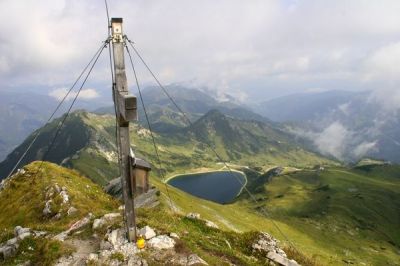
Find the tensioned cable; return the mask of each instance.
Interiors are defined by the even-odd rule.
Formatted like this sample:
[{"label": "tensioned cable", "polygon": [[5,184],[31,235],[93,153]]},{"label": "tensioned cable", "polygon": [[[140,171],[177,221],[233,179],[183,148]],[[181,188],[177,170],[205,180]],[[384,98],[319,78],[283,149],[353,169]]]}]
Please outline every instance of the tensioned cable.
[{"label": "tensioned cable", "polygon": [[[161,83],[155,75],[148,65],[134,46],[132,41],[126,38],[129,43],[136,54],[142,62],[151,75],[165,94],[173,104],[178,111],[180,112],[187,122],[188,126],[193,126],[193,124],[186,114],[178,105],[176,102]],[[229,166],[209,143],[205,141],[202,142],[207,145],[213,152],[217,158],[221,161],[228,170],[232,176],[234,176],[238,182],[242,185],[245,190],[254,202],[257,204],[257,201],[255,197],[241,181],[233,172]],[[297,248],[294,245],[273,220],[274,219],[269,219],[272,223],[280,233],[292,247],[294,249],[298,252]],[[269,215],[262,205],[260,209],[267,218]]]},{"label": "tensioned cable", "polygon": [[128,47],[125,42],[125,47],[129,56],[130,61],[131,65],[134,75],[139,94],[140,99],[145,115],[146,120],[150,133],[151,136],[154,149],[158,161],[159,169],[159,173],[162,178],[164,184],[166,189],[167,195],[169,199],[170,203],[170,207],[172,211],[174,211],[173,204],[172,200],[171,199],[168,187],[166,183],[165,182],[165,176],[162,170],[162,165],[160,157],[158,150],[153,132],[147,112],[143,98],[137,75],[136,73],[136,69],[135,69],[130,51]]},{"label": "tensioned cable", "polygon": [[[103,48],[103,43],[99,49],[98,49],[89,62],[84,68],[81,72],[80,74],[73,84],[69,89],[62,99],[60,101],[57,106],[48,119],[47,118],[46,124],[50,122],[53,118],[63,103],[67,98],[73,89],[86,71],[98,54]],[[33,145],[36,141],[40,134],[43,129],[43,128],[36,130],[36,134],[30,143],[25,151],[21,156],[8,175],[7,178],[9,178],[17,168],[21,162],[25,157]]]},{"label": "tensioned cable", "polygon": [[38,169],[35,174],[35,175],[40,171],[47,156],[51,150],[54,144],[56,139],[60,132],[63,126],[71,111],[73,106],[78,98],[81,91],[92,71],[98,60],[104,49],[109,41],[110,40],[106,40],[102,46],[101,50],[100,51],[97,55],[89,70],[82,83],[67,111],[62,120],[59,124],[57,128],[57,130],[46,152],[42,158],[41,160],[41,164],[39,165]]}]

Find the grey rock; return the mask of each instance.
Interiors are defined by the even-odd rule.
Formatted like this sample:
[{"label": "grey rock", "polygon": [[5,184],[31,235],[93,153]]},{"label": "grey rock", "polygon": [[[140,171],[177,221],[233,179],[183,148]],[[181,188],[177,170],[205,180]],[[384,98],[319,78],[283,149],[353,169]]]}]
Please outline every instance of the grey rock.
[{"label": "grey rock", "polygon": [[158,236],[151,238],[148,242],[149,247],[151,247],[157,249],[169,249],[174,247],[175,245],[175,240],[165,235],[162,235]]},{"label": "grey rock", "polygon": [[91,262],[92,262],[96,263],[99,259],[99,255],[94,253],[90,253],[86,261],[86,263]]},{"label": "grey rock", "polygon": [[18,243],[18,239],[19,238],[15,237],[11,239],[9,239],[6,243],[6,245],[14,245]]},{"label": "grey rock", "polygon": [[125,230],[123,229],[116,229],[107,234],[107,240],[112,244],[114,248],[117,248],[121,246],[126,243],[127,243],[127,239],[125,237]]},{"label": "grey rock", "polygon": [[17,236],[24,233],[30,232],[30,228],[24,228],[20,226],[16,226],[14,229],[14,233],[16,237]]},{"label": "grey rock", "polygon": [[148,240],[156,236],[156,234],[154,230],[150,227],[146,225],[146,226],[142,228],[139,230],[138,231],[138,235],[144,236],[143,237],[147,240]]},{"label": "grey rock", "polygon": [[121,217],[121,214],[119,213],[107,213],[109,214],[105,214],[103,217],[103,219],[109,222],[111,222],[120,217]]},{"label": "grey rock", "polygon": [[113,246],[110,242],[106,241],[104,241],[104,240],[100,242],[100,250],[109,250],[113,248]]},{"label": "grey rock", "polygon": [[206,224],[206,226],[210,227],[211,228],[219,229],[218,224],[217,226],[214,222],[207,220],[205,220]]},{"label": "grey rock", "polygon": [[188,218],[193,219],[200,219],[200,214],[198,213],[189,213],[185,216]]},{"label": "grey rock", "polygon": [[47,235],[47,232],[45,231],[33,231],[34,235],[37,237],[41,237]]},{"label": "grey rock", "polygon": [[63,204],[67,204],[69,201],[69,196],[66,190],[63,189],[66,187],[63,187],[62,190],[59,195],[62,197]]},{"label": "grey rock", "polygon": [[47,202],[46,200],[45,207],[42,212],[44,216],[48,216],[52,214],[51,206],[52,200],[48,200]]},{"label": "grey rock", "polygon": [[171,234],[170,232],[170,237],[177,239],[181,238],[179,236],[179,235],[173,232]]},{"label": "grey rock", "polygon": [[95,219],[93,222],[92,229],[95,230],[99,229],[100,228],[104,225],[104,220],[102,219]]},{"label": "grey rock", "polygon": [[269,252],[267,255],[267,259],[268,258],[276,263],[280,264],[278,265],[289,266],[300,266],[296,261],[292,260],[290,260],[278,254],[273,252]]},{"label": "grey rock", "polygon": [[80,229],[81,228],[89,224],[90,222],[90,220],[93,216],[93,214],[89,213],[88,215],[80,220],[79,220],[73,224],[71,226],[68,230],[65,231],[60,233],[54,237],[52,238],[60,241],[64,241],[69,234]]},{"label": "grey rock", "polygon": [[136,256],[134,257],[129,258],[127,265],[130,266],[148,266],[148,265],[147,261],[143,259]]},{"label": "grey rock", "polygon": [[18,241],[20,241],[26,238],[26,237],[30,237],[32,234],[30,232],[27,232],[19,234],[17,238],[18,238]]},{"label": "grey rock", "polygon": [[2,247],[0,250],[0,258],[1,256],[5,259],[7,259],[11,257],[15,254],[17,250],[17,246],[13,245],[9,245]]},{"label": "grey rock", "polygon": [[192,254],[188,256],[187,260],[187,264],[188,266],[195,265],[208,265],[208,263],[202,259],[196,254]]},{"label": "grey rock", "polygon": [[67,215],[70,216],[71,216],[77,213],[78,211],[79,210],[74,207],[72,205],[67,211]]}]

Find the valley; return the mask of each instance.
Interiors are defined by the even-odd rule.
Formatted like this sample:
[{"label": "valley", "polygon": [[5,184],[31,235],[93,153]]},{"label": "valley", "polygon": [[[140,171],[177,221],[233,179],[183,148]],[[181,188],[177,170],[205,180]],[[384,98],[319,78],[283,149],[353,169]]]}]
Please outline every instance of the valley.
[{"label": "valley", "polygon": [[[154,168],[151,174],[151,183],[161,191],[161,199],[176,212],[183,214],[193,211],[227,231],[245,232],[256,230],[266,231],[282,241],[285,246],[292,244],[304,254],[323,265],[340,265],[344,263],[365,263],[369,265],[396,265],[399,254],[399,243],[400,171],[399,166],[372,160],[365,160],[351,167],[340,166],[338,162],[309,151],[274,125],[256,121],[241,120],[226,116],[217,111],[210,111],[190,126],[171,133],[154,132],[161,159],[161,169],[158,165],[148,130],[140,124],[133,125],[131,133],[136,155],[150,161]],[[50,160],[78,171],[95,182],[103,186],[118,175],[114,140],[115,128],[113,116],[77,111],[67,120],[60,141],[54,145],[54,152],[57,156],[48,156]],[[205,142],[215,148],[226,159],[233,170],[242,171],[247,177],[246,189],[254,195],[256,202],[243,190],[230,204],[220,204],[193,196],[173,186],[164,184],[172,177],[188,173],[220,170],[223,165],[211,152]],[[47,140],[57,124],[57,120],[44,127],[39,142]],[[14,161],[19,150],[24,150],[23,144],[0,165],[0,169],[6,169],[8,164]],[[30,161],[41,159],[41,149],[34,149]],[[68,141],[69,150],[64,148],[64,140]]]}]

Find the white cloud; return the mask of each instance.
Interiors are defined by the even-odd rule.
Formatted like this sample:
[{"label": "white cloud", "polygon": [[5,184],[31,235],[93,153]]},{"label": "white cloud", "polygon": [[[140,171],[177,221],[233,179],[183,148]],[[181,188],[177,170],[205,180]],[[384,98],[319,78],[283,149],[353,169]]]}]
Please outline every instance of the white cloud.
[{"label": "white cloud", "polygon": [[[98,92],[94,89],[90,88],[86,89],[82,89],[80,93],[79,94],[78,99],[90,100],[99,97],[99,96]],[[66,88],[61,88],[53,90],[48,95],[58,100],[60,100],[64,98],[68,91],[68,89]],[[78,92],[72,92],[67,96],[66,100],[74,99],[77,93]]]},{"label": "white cloud", "polygon": [[400,42],[396,42],[382,47],[377,50],[372,54],[365,60],[365,79],[370,80],[377,79],[381,81],[400,81],[400,70],[399,66],[400,58]]},{"label": "white cloud", "polygon": [[[149,64],[165,84],[197,79],[202,86],[226,83],[230,91],[241,91],[254,98],[247,90],[251,87],[259,99],[261,94],[276,93],[281,87],[293,91],[302,91],[306,88],[371,88],[370,81],[384,74],[391,80],[397,81],[399,76],[394,64],[398,59],[399,51],[398,37],[400,33],[400,1],[391,0],[377,1],[290,1],[266,0],[243,1],[239,0],[203,1],[186,0],[136,1],[109,0],[111,16],[124,17],[124,32],[135,42]],[[0,8],[0,83],[6,86],[39,86],[47,89],[61,86],[73,80],[106,36],[104,1],[52,0],[35,1],[31,0],[1,0]],[[103,56],[92,75],[95,83],[104,85],[109,83],[107,57]],[[149,76],[140,71],[140,81],[147,83],[151,80]]]},{"label": "white cloud", "polygon": [[314,140],[315,144],[322,153],[326,154],[331,155],[339,159],[343,159],[343,156],[348,142],[351,137],[351,132],[346,129],[340,122],[334,122],[322,131]]},{"label": "white cloud", "polygon": [[357,146],[356,147],[353,152],[353,153],[356,157],[357,158],[361,158],[366,155],[369,151],[376,149],[376,146],[377,142],[375,141],[373,142],[363,142]]}]

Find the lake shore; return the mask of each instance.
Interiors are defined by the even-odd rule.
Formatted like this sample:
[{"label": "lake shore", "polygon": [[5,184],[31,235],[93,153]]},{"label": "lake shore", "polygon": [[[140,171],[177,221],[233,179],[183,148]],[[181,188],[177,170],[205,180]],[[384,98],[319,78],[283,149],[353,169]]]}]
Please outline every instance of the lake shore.
[{"label": "lake shore", "polygon": [[209,173],[224,172],[234,172],[239,173],[243,176],[245,181],[244,183],[237,194],[236,193],[236,197],[240,195],[245,187],[247,185],[248,181],[247,177],[244,172],[238,170],[232,169],[229,170],[224,167],[223,168],[216,170],[203,171],[193,172],[178,174],[173,175],[167,178],[166,179],[163,183],[167,183],[173,179],[181,176],[190,175],[200,175]]}]

